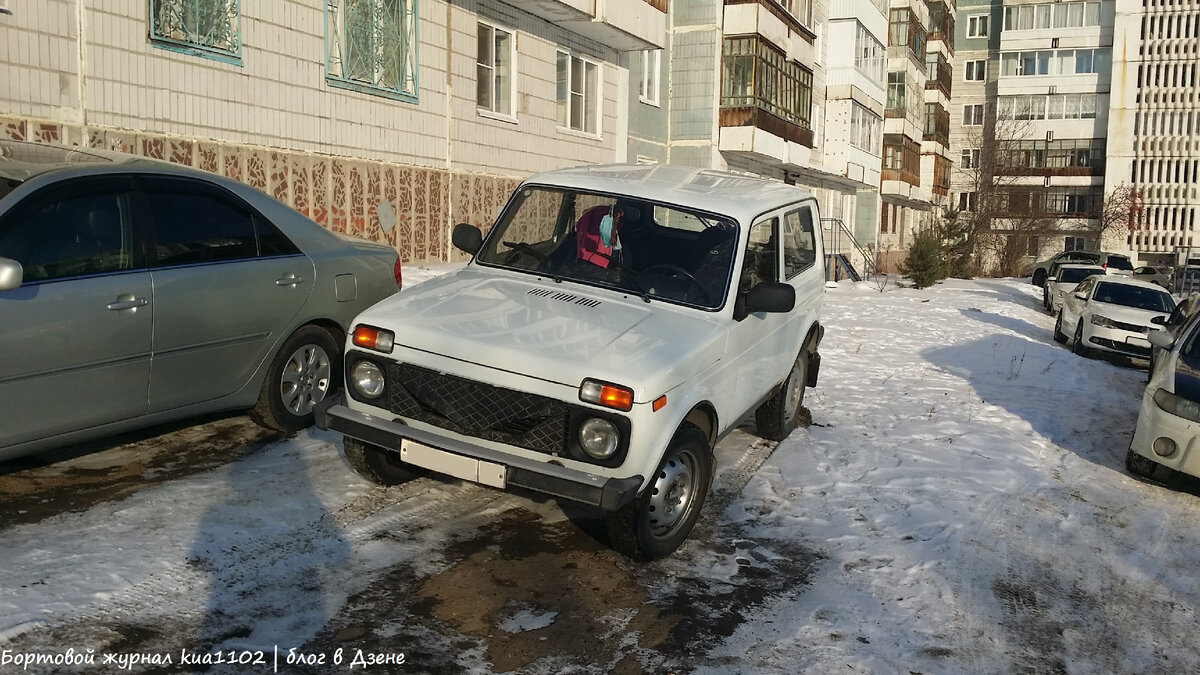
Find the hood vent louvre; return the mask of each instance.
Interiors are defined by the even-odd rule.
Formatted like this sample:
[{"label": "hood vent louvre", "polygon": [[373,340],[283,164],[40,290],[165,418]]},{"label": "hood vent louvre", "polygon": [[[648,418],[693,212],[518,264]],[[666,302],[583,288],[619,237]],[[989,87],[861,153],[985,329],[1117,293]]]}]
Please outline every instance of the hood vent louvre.
[{"label": "hood vent louvre", "polygon": [[573,295],[572,294],[545,289],[532,289],[527,294],[538,297],[547,297],[554,300],[579,305],[590,308],[598,307],[602,301]]}]

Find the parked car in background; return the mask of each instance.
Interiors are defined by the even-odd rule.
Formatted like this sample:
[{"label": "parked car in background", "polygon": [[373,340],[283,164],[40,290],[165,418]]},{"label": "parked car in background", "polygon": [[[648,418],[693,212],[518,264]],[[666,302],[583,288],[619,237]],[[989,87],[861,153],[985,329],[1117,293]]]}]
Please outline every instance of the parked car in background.
[{"label": "parked car in background", "polygon": [[1169,288],[1172,273],[1172,269],[1168,267],[1148,266],[1136,267],[1133,271],[1133,276],[1138,279],[1150,282],[1165,288]]},{"label": "parked car in background", "polygon": [[0,460],[131,429],[217,411],[247,409],[254,420],[269,428],[291,432],[311,424],[313,405],[341,384],[341,344],[355,314],[399,290],[400,270],[397,253],[387,246],[339,237],[257,189],[213,174],[125,154],[37,144],[0,141]]},{"label": "parked car in background", "polygon": [[1169,331],[1153,331],[1147,336],[1155,349],[1157,366],[1152,369],[1142,399],[1137,422],[1126,459],[1126,467],[1131,473],[1147,477],[1152,476],[1160,465],[1193,476],[1200,476],[1200,365],[1200,313],[1195,312],[1173,333]]},{"label": "parked car in background", "polygon": [[1038,286],[1044,286],[1045,280],[1049,274],[1050,267],[1056,262],[1065,263],[1070,262],[1096,264],[1104,268],[1106,274],[1121,275],[1133,275],[1133,265],[1131,259],[1126,255],[1112,252],[1076,250],[1059,253],[1049,259],[1037,262],[1030,268],[1031,283]]},{"label": "parked car in background", "polygon": [[1070,292],[1087,277],[1096,274],[1105,275],[1105,270],[1101,266],[1092,264],[1066,263],[1055,263],[1050,270],[1050,275],[1043,286],[1043,306],[1052,314],[1056,314],[1062,306],[1065,295]]},{"label": "parked car in background", "polygon": [[634,558],[655,559],[672,553],[689,535],[712,483],[715,442],[753,414],[758,435],[779,441],[795,428],[806,388],[817,383],[825,261],[817,202],[808,192],[781,182],[685,167],[617,165],[562,169],[532,176],[519,186],[485,238],[476,227],[461,223],[452,233],[455,245],[474,257],[466,267],[377,304],[359,317],[346,350],[346,391],[318,405],[318,426],[345,434],[343,449],[349,465],[370,482],[388,484],[406,481],[422,468],[500,488],[519,487],[580,502],[604,510],[610,545]]},{"label": "parked car in background", "polygon": [[1070,293],[1065,296],[1054,327],[1054,340],[1065,344],[1070,334],[1074,353],[1087,357],[1093,350],[1149,359],[1151,353],[1147,335],[1149,331],[1163,325],[1175,307],[1174,299],[1167,291],[1153,284],[1128,277],[1092,275],[1086,278]]}]

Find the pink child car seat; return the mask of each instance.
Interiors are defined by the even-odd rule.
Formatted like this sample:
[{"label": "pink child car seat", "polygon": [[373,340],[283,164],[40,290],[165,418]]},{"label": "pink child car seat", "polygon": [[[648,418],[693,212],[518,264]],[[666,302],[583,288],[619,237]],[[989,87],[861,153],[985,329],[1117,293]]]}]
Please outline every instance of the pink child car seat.
[{"label": "pink child car seat", "polygon": [[[600,226],[602,219],[612,211],[611,206],[599,205],[587,209],[576,223],[576,236],[577,258],[604,268],[608,268],[614,247],[604,245],[600,232]],[[617,228],[615,224],[610,243],[617,241]]]}]

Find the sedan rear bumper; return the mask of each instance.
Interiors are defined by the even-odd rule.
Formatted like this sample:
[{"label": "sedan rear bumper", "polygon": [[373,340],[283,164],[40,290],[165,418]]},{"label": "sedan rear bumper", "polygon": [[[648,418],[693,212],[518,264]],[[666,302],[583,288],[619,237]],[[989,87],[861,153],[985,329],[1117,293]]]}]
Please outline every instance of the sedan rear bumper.
[{"label": "sedan rear bumper", "polygon": [[403,461],[462,479],[502,488],[514,486],[552,495],[595,506],[607,511],[617,510],[634,500],[643,481],[640,475],[623,478],[604,477],[547,462],[541,462],[511,455],[488,448],[414,428],[401,422],[384,419],[353,410],[345,405],[343,395],[339,393],[318,403],[314,410],[316,425],[320,428],[342,433],[388,451],[397,453]]}]

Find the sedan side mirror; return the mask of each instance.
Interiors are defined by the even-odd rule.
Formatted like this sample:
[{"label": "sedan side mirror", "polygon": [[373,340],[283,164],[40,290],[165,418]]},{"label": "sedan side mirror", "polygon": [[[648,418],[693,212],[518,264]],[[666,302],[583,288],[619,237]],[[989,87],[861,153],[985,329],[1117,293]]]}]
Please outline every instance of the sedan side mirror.
[{"label": "sedan side mirror", "polygon": [[1086,300],[1088,295],[1084,292],[1076,292],[1074,293],[1073,294],[1073,298],[1074,297],[1081,300]]},{"label": "sedan side mirror", "polygon": [[1153,330],[1148,333],[1147,340],[1153,345],[1169,351],[1173,348],[1175,341],[1169,332],[1162,330]]},{"label": "sedan side mirror", "polygon": [[460,223],[454,226],[452,233],[452,242],[455,247],[469,254],[474,255],[482,248],[482,241],[483,239],[481,230],[473,225],[465,223]]},{"label": "sedan side mirror", "polygon": [[23,279],[23,268],[19,262],[12,259],[0,257],[0,291],[12,290],[21,286]]},{"label": "sedan side mirror", "polygon": [[1045,282],[1050,283],[1048,282],[1053,282],[1057,281],[1057,277],[1053,276],[1045,278]]},{"label": "sedan side mirror", "polygon": [[1151,324],[1162,325],[1166,325],[1169,317],[1164,315],[1159,315],[1161,316],[1156,316],[1151,319]]}]

